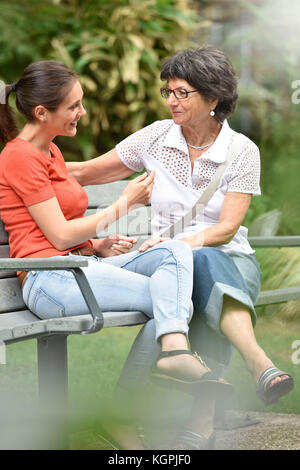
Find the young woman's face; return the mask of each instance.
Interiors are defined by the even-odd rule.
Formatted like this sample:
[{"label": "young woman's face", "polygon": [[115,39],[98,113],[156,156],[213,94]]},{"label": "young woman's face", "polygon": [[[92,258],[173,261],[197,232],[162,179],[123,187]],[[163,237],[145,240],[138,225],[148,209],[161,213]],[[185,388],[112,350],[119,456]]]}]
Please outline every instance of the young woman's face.
[{"label": "young woman's face", "polygon": [[87,114],[82,104],[83,92],[80,84],[77,80],[67,95],[64,100],[54,112],[47,112],[47,123],[52,132],[56,135],[72,136],[76,135],[77,129],[77,123],[81,117]]}]

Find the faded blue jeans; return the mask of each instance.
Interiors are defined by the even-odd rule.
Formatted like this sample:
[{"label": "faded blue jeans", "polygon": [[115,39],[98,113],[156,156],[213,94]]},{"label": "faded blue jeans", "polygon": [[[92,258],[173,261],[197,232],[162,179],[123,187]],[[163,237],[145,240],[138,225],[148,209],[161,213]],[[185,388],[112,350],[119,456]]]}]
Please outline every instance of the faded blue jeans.
[{"label": "faded blue jeans", "polygon": [[[179,332],[187,334],[191,311],[191,299],[193,283],[193,259],[192,252],[189,246],[182,241],[170,240],[159,244],[145,252],[135,252],[107,258],[88,257],[89,266],[83,269],[101,309],[105,311],[121,311],[128,310],[143,311],[150,319],[154,317],[155,327],[155,338],[159,339],[164,334]],[[32,312],[42,319],[88,314],[88,309],[72,273],[64,270],[59,271],[30,271],[23,288],[23,294],[24,302]]]}]

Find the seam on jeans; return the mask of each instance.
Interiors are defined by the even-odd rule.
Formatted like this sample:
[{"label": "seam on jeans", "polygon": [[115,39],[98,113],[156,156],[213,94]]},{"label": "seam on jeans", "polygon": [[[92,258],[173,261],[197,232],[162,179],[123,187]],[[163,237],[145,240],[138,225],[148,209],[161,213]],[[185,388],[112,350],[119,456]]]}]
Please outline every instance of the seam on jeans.
[{"label": "seam on jeans", "polygon": [[35,290],[36,292],[34,303],[33,306],[35,311],[36,309],[36,302],[37,304],[39,294],[43,294],[48,300],[48,301],[53,302],[54,305],[58,307],[61,314],[59,317],[55,316],[56,317],[49,317],[49,319],[54,318],[62,318],[66,317],[65,311],[65,307],[46,292],[43,288],[40,287]]},{"label": "seam on jeans", "polygon": [[24,302],[30,310],[29,301],[31,294],[32,289],[34,289],[34,285],[36,281],[37,277],[39,273],[36,275],[34,275],[34,278],[28,291],[27,300],[28,298],[27,302],[25,301],[24,294],[24,288],[26,283],[29,279],[27,278],[25,281],[25,283],[22,289],[22,295]]}]

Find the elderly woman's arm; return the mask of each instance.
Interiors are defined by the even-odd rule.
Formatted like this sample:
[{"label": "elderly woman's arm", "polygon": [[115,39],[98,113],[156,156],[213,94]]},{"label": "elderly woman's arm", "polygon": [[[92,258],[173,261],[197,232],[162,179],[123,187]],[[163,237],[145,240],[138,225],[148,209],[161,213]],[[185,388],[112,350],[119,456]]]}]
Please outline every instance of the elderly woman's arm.
[{"label": "elderly woman's arm", "polygon": [[243,220],[247,212],[251,202],[252,195],[242,193],[228,192],[225,197],[220,216],[219,221],[216,225],[196,234],[192,236],[181,239],[190,245],[192,249],[193,249],[203,246],[216,246],[229,243],[235,235]]},{"label": "elderly woman's arm", "polygon": [[76,179],[82,186],[107,183],[125,178],[133,174],[135,172],[123,164],[118,155],[116,150],[112,148],[112,150],[99,157],[83,162],[68,162],[67,167],[68,173]]}]

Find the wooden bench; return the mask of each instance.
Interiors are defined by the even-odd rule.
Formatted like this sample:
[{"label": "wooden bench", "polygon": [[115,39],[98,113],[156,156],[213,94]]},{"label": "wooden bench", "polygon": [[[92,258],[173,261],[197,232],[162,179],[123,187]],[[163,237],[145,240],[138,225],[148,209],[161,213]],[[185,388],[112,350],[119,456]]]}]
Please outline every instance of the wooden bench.
[{"label": "wooden bench", "polygon": [[[8,237],[0,220],[0,348],[10,344],[35,338],[37,343],[39,392],[41,403],[55,402],[55,408],[60,401],[62,408],[66,403],[68,390],[67,336],[74,334],[88,334],[99,331],[103,328],[118,326],[130,326],[144,323],[148,318],[142,313],[134,311],[128,312],[101,312],[81,268],[87,265],[87,261],[78,258],[62,257],[58,259],[9,259]],[[15,274],[16,270],[41,270],[43,269],[67,269],[72,271],[80,288],[88,306],[90,315],[79,316],[41,320],[28,310],[23,301],[20,285]],[[134,211],[110,226],[106,233],[99,234],[101,238],[114,233],[121,233],[125,235],[140,237],[137,246],[150,236],[151,207],[147,206]],[[104,208],[115,200],[128,183],[124,181],[104,185],[86,187],[89,199],[88,215]],[[300,286],[261,292],[256,304],[260,306],[300,299]],[[258,232],[258,236],[252,236],[249,241],[253,247],[293,247],[300,246],[300,236],[287,237],[263,236]]]}]

